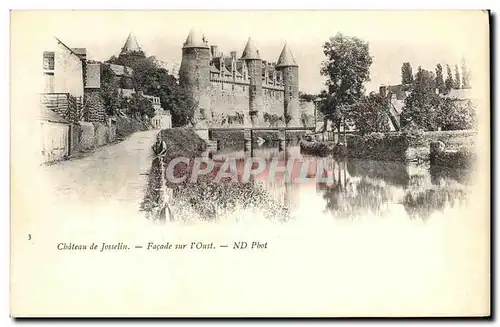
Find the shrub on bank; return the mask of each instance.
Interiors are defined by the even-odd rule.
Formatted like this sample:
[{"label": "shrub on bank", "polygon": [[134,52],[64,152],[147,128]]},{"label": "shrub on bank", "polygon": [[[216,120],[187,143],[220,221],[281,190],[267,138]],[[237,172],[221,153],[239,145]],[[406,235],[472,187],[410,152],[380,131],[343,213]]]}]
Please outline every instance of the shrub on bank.
[{"label": "shrub on bank", "polygon": [[129,117],[117,116],[116,121],[116,137],[119,139],[123,139],[129,136],[133,133],[139,131],[145,131],[151,129],[151,125],[149,121],[144,121]]},{"label": "shrub on bank", "polygon": [[349,136],[347,140],[348,151],[348,155],[355,158],[360,158],[376,160],[397,161],[402,161],[404,162],[422,160],[427,160],[429,151],[422,133],[417,131],[406,131],[399,133],[371,133],[364,136],[354,135]]}]

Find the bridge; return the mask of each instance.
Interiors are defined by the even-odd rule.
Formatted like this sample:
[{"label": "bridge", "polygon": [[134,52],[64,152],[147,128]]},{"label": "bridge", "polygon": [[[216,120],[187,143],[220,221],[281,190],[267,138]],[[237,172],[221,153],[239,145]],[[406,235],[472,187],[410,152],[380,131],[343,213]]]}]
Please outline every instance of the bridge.
[{"label": "bridge", "polygon": [[286,143],[286,131],[315,131],[315,126],[307,127],[247,127],[241,126],[243,127],[211,127],[204,129],[197,129],[195,130],[199,136],[215,145],[215,142],[217,142],[217,148],[219,148],[218,142],[213,139],[213,131],[243,131],[244,133],[245,151],[252,151],[252,146],[254,138],[254,131],[276,131],[279,133],[278,138],[280,146],[279,145],[280,150],[284,150]]}]

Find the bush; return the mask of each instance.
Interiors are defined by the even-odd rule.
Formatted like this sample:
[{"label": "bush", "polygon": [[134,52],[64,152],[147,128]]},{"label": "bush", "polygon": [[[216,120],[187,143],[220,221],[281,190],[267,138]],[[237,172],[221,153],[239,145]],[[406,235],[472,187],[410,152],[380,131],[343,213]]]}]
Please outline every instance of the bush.
[{"label": "bush", "polygon": [[363,136],[355,135],[350,136],[347,142],[349,156],[356,158],[360,158],[387,161],[402,161],[404,162],[416,160],[424,160],[428,159],[428,149],[422,133],[411,131],[387,134],[381,133],[371,133]]},{"label": "bush", "polygon": [[475,127],[476,121],[476,109],[474,104],[471,100],[463,101],[455,100],[447,98],[446,99],[442,99],[438,110],[438,122],[442,129],[443,130],[458,130],[471,129]]}]

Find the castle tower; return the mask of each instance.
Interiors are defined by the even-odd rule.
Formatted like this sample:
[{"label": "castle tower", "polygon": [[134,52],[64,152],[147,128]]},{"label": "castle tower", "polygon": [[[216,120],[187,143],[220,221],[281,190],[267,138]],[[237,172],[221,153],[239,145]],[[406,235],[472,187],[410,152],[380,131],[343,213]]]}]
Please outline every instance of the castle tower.
[{"label": "castle tower", "polygon": [[262,115],[263,115],[262,111],[264,108],[264,104],[262,84],[262,61],[258,51],[251,37],[249,38],[243,52],[241,59],[245,61],[248,71],[248,75],[250,84],[249,93],[249,112],[252,126],[259,126],[263,120]]},{"label": "castle tower", "polygon": [[211,52],[208,44],[204,37],[192,29],[183,45],[182,52],[182,59],[179,71],[179,84],[187,89],[191,94],[194,100],[198,102],[198,109],[195,113],[195,120],[203,124],[202,121],[211,116],[210,109],[210,66],[209,68]]},{"label": "castle tower", "polygon": [[133,53],[142,52],[142,50],[139,45],[135,36],[131,33],[130,33],[127,38],[126,42],[122,48],[120,55],[133,54]]},{"label": "castle tower", "polygon": [[298,66],[286,42],[279,57],[276,67],[281,72],[284,86],[284,114],[289,120],[286,126],[291,126],[295,127],[301,125],[300,120],[299,93]]}]

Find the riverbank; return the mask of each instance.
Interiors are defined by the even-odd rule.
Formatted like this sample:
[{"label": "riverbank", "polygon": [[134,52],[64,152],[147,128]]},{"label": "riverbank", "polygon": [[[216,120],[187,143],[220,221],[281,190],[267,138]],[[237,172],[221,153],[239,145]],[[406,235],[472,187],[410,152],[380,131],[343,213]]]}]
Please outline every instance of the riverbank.
[{"label": "riverbank", "polygon": [[[383,161],[410,162],[427,162],[431,161],[432,164],[449,167],[469,168],[474,161],[475,135],[475,131],[466,130],[462,131],[448,131],[413,133],[373,133],[362,136],[360,135],[347,135],[346,139],[347,147],[342,151],[343,146],[333,142],[313,141],[301,140],[301,149],[304,153],[322,156],[332,155],[336,155],[344,153],[351,158],[356,158]],[[431,160],[431,144],[440,142],[441,146],[439,154],[432,157],[436,160]]]},{"label": "riverbank", "polygon": [[[270,219],[285,220],[289,218],[288,211],[286,207],[275,202],[265,189],[258,182],[250,181],[245,183],[234,181],[229,177],[224,177],[219,180],[214,179],[223,162],[214,162],[215,166],[211,174],[201,175],[193,182],[189,178],[193,169],[194,159],[203,156],[208,144],[196,134],[194,130],[183,128],[175,128],[160,131],[161,137],[166,145],[166,154],[164,158],[164,168],[173,158],[183,157],[191,159],[189,164],[181,163],[176,165],[173,174],[176,178],[188,177],[178,184],[166,179],[165,183],[171,195],[168,200],[173,220],[177,221],[198,220],[212,220],[220,218],[239,209],[257,210],[263,213]],[[151,211],[161,200],[161,168],[159,160],[153,158],[150,171],[148,185],[142,205],[142,210]]]}]

